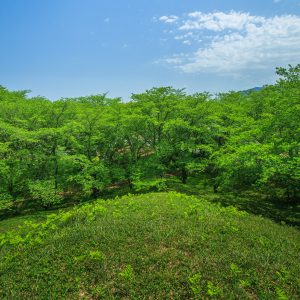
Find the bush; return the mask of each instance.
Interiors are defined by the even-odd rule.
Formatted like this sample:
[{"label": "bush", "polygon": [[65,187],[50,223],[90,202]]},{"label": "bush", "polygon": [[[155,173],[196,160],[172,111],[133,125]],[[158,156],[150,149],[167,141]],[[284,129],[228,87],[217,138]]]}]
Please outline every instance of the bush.
[{"label": "bush", "polygon": [[36,181],[29,184],[30,194],[30,195],[32,199],[37,201],[39,205],[46,209],[61,203],[63,199],[62,195],[59,194],[57,190],[54,189],[53,184],[51,181]]},{"label": "bush", "polygon": [[5,194],[0,194],[0,215],[5,214],[6,214],[12,210],[13,208],[13,199],[10,195],[3,193]]},{"label": "bush", "polygon": [[141,180],[135,181],[133,182],[134,188],[137,191],[144,191],[142,192],[150,191],[154,191],[154,190],[158,191],[162,191],[166,190],[167,186],[166,185],[166,179],[162,178],[158,178],[160,179],[151,179],[145,180],[139,181]]}]

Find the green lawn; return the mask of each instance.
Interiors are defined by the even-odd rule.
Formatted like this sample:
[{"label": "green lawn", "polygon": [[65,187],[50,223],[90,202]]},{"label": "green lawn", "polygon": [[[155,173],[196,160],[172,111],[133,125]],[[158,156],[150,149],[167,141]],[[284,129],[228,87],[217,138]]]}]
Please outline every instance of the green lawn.
[{"label": "green lawn", "polygon": [[10,230],[15,230],[25,222],[29,221],[38,222],[45,221],[47,217],[47,215],[51,213],[47,211],[38,211],[29,214],[18,216],[13,216],[8,218],[1,221],[0,222],[0,234]]},{"label": "green lawn", "polygon": [[207,299],[299,299],[300,280],[299,275],[300,243],[300,233],[294,228],[277,224],[267,219],[239,211],[232,207],[223,207],[192,196],[175,193],[151,193],[143,195],[127,196],[111,201],[99,200],[61,213],[49,215],[46,221],[38,224],[27,222],[17,231],[0,234],[0,299]]}]

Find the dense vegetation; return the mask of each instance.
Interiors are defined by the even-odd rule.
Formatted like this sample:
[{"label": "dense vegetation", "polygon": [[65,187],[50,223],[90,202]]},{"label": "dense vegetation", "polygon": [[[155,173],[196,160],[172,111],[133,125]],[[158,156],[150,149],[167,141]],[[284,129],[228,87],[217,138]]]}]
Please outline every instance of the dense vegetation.
[{"label": "dense vegetation", "polygon": [[31,206],[48,208],[71,199],[79,201],[104,194],[109,189],[126,184],[134,191],[164,190],[168,176],[178,176],[184,184],[191,175],[199,174],[212,185],[215,191],[240,191],[246,189],[254,189],[275,198],[280,198],[290,202],[299,200],[300,192],[300,159],[299,155],[300,139],[300,65],[286,69],[278,67],[277,72],[281,77],[275,85],[265,86],[261,91],[224,93],[213,97],[207,93],[200,93],[189,95],[183,90],[177,90],[170,87],[154,88],[140,94],[133,94],[129,103],[123,103],[119,98],[111,99],[104,94],[78,98],[64,99],[52,102],[42,97],[27,97],[28,91],[9,91],[2,86],[0,90],[0,210],[7,214],[9,210],[24,209]]},{"label": "dense vegetation", "polygon": [[203,199],[176,193],[149,193],[137,196],[127,196],[110,201],[98,200],[58,214],[50,214],[43,223],[26,222],[19,230],[0,235],[0,299],[7,299],[299,299],[300,284],[299,271],[300,237],[296,229],[276,224],[269,220],[240,211],[233,207],[226,208],[211,204]]},{"label": "dense vegetation", "polygon": [[[0,219],[0,243],[0,299],[283,299],[298,299],[300,295],[299,260],[300,246],[299,231],[284,224],[300,226],[300,65],[277,69],[278,81],[257,91],[229,92],[213,96],[208,93],[188,94],[184,91],[168,87],[154,88],[140,94],[133,94],[130,102],[124,103],[119,98],[109,99],[106,94],[64,99],[52,102],[42,97],[28,97],[28,91],[9,91],[0,85]],[[276,224],[270,220],[250,214],[262,215],[280,223]],[[6,218],[13,214],[22,212],[22,216]],[[59,212],[50,209],[63,208]],[[69,204],[77,204],[73,209]]]}]

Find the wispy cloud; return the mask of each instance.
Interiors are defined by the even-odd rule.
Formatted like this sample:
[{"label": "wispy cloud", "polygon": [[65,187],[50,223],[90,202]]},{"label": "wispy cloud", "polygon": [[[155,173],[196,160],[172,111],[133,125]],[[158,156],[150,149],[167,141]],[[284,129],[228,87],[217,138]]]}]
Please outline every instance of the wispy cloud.
[{"label": "wispy cloud", "polygon": [[159,21],[161,21],[165,23],[174,23],[179,19],[178,16],[172,15],[168,16],[163,16],[159,18]]},{"label": "wispy cloud", "polygon": [[229,13],[218,12],[210,13],[206,14],[201,12],[194,12],[188,14],[188,19],[183,21],[183,24],[178,28],[181,30],[200,30],[205,29],[215,31],[222,31],[227,29],[238,30],[243,30],[249,24],[260,24],[264,22],[266,18],[257,16],[252,16],[247,13],[241,13],[232,11]]},{"label": "wispy cloud", "polygon": [[237,74],[247,70],[259,70],[271,68],[289,63],[299,63],[300,53],[300,17],[293,15],[274,16],[270,18],[259,16],[255,16],[245,13],[232,11],[228,13],[220,12],[209,13],[207,14],[200,12],[193,12],[177,19],[177,23],[173,25],[175,34],[172,38],[186,45],[193,45],[194,50],[189,52],[177,54],[173,53],[164,60],[166,63],[171,64],[183,71],[188,73],[213,72]]}]

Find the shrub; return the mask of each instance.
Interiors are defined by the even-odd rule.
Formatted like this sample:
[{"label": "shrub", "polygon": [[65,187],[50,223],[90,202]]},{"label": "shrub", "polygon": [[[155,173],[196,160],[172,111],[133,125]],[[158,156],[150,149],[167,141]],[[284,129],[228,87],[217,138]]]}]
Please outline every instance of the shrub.
[{"label": "shrub", "polygon": [[61,203],[63,200],[63,196],[59,194],[57,190],[54,189],[52,182],[48,181],[36,181],[29,184],[30,195],[32,199],[37,201],[39,205],[46,209]]}]

